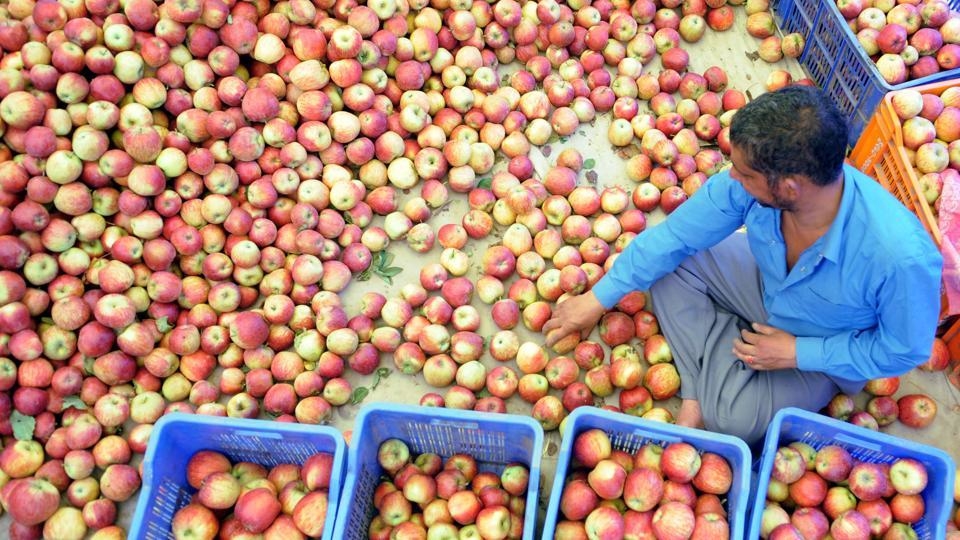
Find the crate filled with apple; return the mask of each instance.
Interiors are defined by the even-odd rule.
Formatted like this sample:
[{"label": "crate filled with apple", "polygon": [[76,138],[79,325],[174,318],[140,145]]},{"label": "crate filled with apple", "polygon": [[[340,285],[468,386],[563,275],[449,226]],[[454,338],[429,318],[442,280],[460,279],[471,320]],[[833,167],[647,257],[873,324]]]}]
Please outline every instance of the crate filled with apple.
[{"label": "crate filled with apple", "polygon": [[850,144],[855,144],[887,92],[925,85],[957,77],[960,54],[960,20],[952,15],[960,4],[957,0],[923,0],[904,2],[893,0],[868,1],[860,0],[770,0],[770,4],[779,21],[782,32],[788,35],[800,34],[804,41],[800,63],[813,81],[828,93],[847,116],[851,127]]},{"label": "crate filled with apple", "polygon": [[129,538],[142,539],[194,538],[199,539],[253,537],[294,539],[301,538],[331,539],[345,470],[346,448],[341,432],[329,427],[240,419],[216,418],[172,413],[161,418],[153,431],[143,464],[143,488],[131,526]]},{"label": "crate filled with apple", "polygon": [[780,410],[771,424],[764,443],[748,538],[780,539],[791,538],[903,538],[937,539],[945,537],[953,499],[955,466],[951,458],[942,450],[856,426],[795,408]]},{"label": "crate filled with apple", "polygon": [[592,538],[718,539],[743,537],[749,504],[750,452],[743,441],[734,437],[650,421],[594,408],[580,407],[567,418],[544,527],[543,539]]},{"label": "crate filled with apple", "polygon": [[943,82],[894,92],[885,97],[869,128],[850,155],[851,159],[857,167],[875,177],[917,214],[938,245],[943,241],[938,224],[939,203],[944,184],[960,183],[960,81],[953,79]]},{"label": "crate filled with apple", "polygon": [[541,426],[530,417],[380,403],[364,406],[357,418],[351,440],[348,469],[334,534],[337,539],[462,538],[490,540],[517,539],[532,540],[535,536],[543,434]]}]

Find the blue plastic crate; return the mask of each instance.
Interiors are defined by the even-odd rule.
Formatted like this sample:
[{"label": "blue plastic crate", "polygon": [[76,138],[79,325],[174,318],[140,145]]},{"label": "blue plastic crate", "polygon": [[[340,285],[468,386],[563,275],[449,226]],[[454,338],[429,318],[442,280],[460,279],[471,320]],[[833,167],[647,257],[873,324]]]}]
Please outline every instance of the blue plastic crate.
[{"label": "blue plastic crate", "polygon": [[[771,3],[783,34],[798,32],[805,36],[806,43],[799,61],[811,79],[830,96],[848,120],[850,127],[849,145],[853,147],[887,92],[928,84],[960,76],[960,69],[944,71],[922,78],[908,81],[897,85],[890,85],[882,78],[874,63],[859,44],[856,38],[837,8],[834,0],[775,0]],[[960,0],[946,0],[953,10],[960,10]]]},{"label": "blue plastic crate", "polygon": [[536,527],[543,434],[541,426],[530,417],[382,403],[373,403],[363,407],[355,422],[349,452],[348,469],[342,497],[342,505],[338,513],[334,533],[337,540],[367,540],[368,527],[376,512],[373,506],[373,493],[383,472],[377,460],[379,445],[387,439],[397,438],[407,443],[412,454],[435,453],[445,458],[457,453],[467,453],[477,460],[479,470],[500,473],[509,463],[523,463],[529,467],[529,479],[524,520],[523,540],[533,540]]},{"label": "blue plastic crate", "polygon": [[172,413],[161,417],[152,432],[143,463],[143,478],[141,491],[128,538],[156,540],[173,539],[170,527],[174,513],[187,504],[195,491],[186,480],[186,465],[192,455],[201,450],[217,450],[235,462],[242,461],[254,462],[269,467],[284,463],[302,464],[308,457],[321,451],[334,454],[333,471],[330,482],[326,523],[322,540],[331,540],[345,471],[346,446],[340,432],[332,427]]},{"label": "blue plastic crate", "polygon": [[775,455],[778,448],[795,441],[801,441],[817,449],[827,445],[838,445],[847,449],[856,460],[874,463],[891,463],[902,457],[914,458],[924,464],[928,471],[929,482],[922,494],[925,504],[926,513],[923,519],[913,525],[919,539],[928,540],[945,538],[946,524],[951,512],[955,471],[956,467],[948,454],[937,448],[874,431],[797,408],[784,408],[776,414],[766,433],[758,477],[756,495],[753,504],[748,539],[759,538],[761,516],[766,500],[766,494]]},{"label": "blue plastic crate", "polygon": [[553,540],[563,487],[570,468],[573,442],[578,434],[590,429],[600,428],[609,434],[613,448],[633,453],[649,442],[664,446],[676,442],[686,442],[701,450],[715,453],[725,458],[729,463],[733,472],[733,482],[726,499],[726,507],[730,529],[730,538],[735,539],[743,538],[749,506],[751,453],[745,442],[737,437],[647,420],[624,414],[612,412],[593,407],[579,407],[567,419],[544,525],[543,540]]}]

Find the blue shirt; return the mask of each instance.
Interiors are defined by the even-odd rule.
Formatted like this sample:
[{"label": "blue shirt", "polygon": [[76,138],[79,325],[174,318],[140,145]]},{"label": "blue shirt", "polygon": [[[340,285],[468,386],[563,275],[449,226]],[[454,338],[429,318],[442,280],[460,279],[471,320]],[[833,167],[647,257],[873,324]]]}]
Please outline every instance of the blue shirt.
[{"label": "blue shirt", "polygon": [[[942,256],[916,217],[876,181],[846,165],[840,208],[828,232],[804,251],[788,273],[786,266],[786,245],[781,232],[781,210],[761,206],[728,172],[718,173],[662,223],[637,236],[616,260],[610,271],[592,289],[603,306],[610,309],[627,292],[646,289],[693,253],[711,247],[744,225],[762,279],[764,304],[769,317],[766,323],[796,336],[797,367],[802,370],[825,372],[833,378],[854,382],[902,374],[928,359],[939,315]],[[857,386],[839,381],[841,388],[857,390]]]}]

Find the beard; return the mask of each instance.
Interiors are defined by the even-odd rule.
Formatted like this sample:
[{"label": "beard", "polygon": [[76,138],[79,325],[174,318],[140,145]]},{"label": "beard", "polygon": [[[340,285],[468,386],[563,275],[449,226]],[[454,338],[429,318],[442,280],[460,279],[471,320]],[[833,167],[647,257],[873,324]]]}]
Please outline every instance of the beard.
[{"label": "beard", "polygon": [[764,200],[756,199],[757,201],[762,207],[776,209],[783,211],[795,211],[796,205],[794,201],[781,196],[778,186],[770,190],[770,200]]}]

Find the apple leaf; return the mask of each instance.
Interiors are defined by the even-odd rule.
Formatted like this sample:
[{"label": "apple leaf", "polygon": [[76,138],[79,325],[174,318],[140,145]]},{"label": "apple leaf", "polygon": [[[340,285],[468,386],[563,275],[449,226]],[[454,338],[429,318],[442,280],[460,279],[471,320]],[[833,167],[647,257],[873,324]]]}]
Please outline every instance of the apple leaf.
[{"label": "apple leaf", "polygon": [[10,415],[11,424],[15,439],[23,441],[32,440],[35,428],[36,422],[35,418],[23,414],[15,410]]},{"label": "apple leaf", "polygon": [[351,405],[356,405],[362,402],[367,396],[369,394],[369,390],[365,387],[357,387],[353,392],[351,399]]},{"label": "apple leaf", "polygon": [[375,375],[375,379],[370,389],[375,390],[382,380],[388,378],[392,372],[389,368],[381,367],[376,370]]},{"label": "apple leaf", "polygon": [[376,261],[374,261],[376,266],[381,269],[388,267],[393,261],[395,257],[393,254],[388,251],[381,251],[377,253]]},{"label": "apple leaf", "polygon": [[79,410],[85,410],[88,408],[86,403],[81,400],[79,396],[75,395],[71,395],[63,398],[62,403],[64,409],[71,407],[75,408]]},{"label": "apple leaf", "polygon": [[596,163],[595,159],[591,158],[589,158],[583,162],[583,168],[588,170],[594,168],[596,164]]},{"label": "apple leaf", "polygon": [[484,189],[489,189],[492,185],[492,177],[485,177],[480,180],[478,184],[478,187]]},{"label": "apple leaf", "polygon": [[341,214],[346,224],[353,224],[354,222],[352,217],[349,213],[345,212]]},{"label": "apple leaf", "polygon": [[368,281],[371,277],[370,269],[368,268],[357,274],[357,275],[354,279],[358,281]]}]

